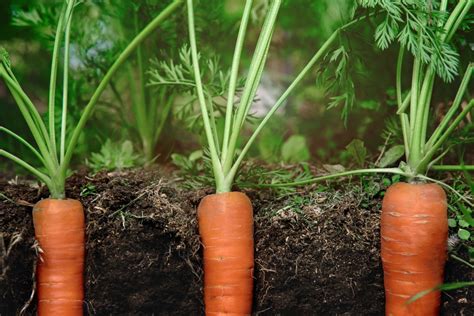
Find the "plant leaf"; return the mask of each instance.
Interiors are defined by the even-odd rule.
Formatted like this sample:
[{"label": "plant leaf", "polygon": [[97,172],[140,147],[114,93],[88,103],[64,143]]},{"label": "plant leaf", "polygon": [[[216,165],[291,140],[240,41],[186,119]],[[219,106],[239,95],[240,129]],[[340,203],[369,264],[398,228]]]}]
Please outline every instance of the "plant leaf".
[{"label": "plant leaf", "polygon": [[189,161],[193,162],[198,160],[202,158],[203,158],[204,154],[202,150],[197,150],[193,152],[189,155]]},{"label": "plant leaf", "polygon": [[404,147],[403,145],[397,145],[392,147],[384,153],[383,157],[381,158],[379,163],[378,166],[383,168],[393,164],[403,156],[405,152]]},{"label": "plant leaf", "polygon": [[461,228],[458,231],[458,236],[463,240],[467,240],[469,239],[471,234],[470,233],[469,231]]}]

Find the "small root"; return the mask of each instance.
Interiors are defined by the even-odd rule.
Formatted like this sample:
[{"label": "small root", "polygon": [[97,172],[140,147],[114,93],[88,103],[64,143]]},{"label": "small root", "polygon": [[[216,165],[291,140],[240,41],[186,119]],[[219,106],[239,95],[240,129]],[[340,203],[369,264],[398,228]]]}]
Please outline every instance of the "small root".
[{"label": "small root", "polygon": [[[32,289],[31,294],[29,298],[25,303],[21,309],[18,315],[21,316],[26,315],[26,312],[29,307],[30,307],[35,295],[36,291],[36,273],[37,261],[37,257],[35,257],[34,261],[33,259],[32,278]],[[36,243],[36,241],[34,246],[33,244],[33,248],[35,249],[36,252],[36,246],[35,248]]]}]

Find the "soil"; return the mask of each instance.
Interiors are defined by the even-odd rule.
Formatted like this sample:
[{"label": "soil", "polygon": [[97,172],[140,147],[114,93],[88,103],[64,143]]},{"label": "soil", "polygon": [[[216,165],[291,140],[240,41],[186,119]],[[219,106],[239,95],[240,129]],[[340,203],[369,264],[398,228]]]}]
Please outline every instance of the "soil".
[{"label": "soil", "polygon": [[[68,180],[67,195],[71,198],[80,199],[85,208],[87,224],[86,312],[90,315],[203,315],[202,292],[201,249],[197,233],[196,208],[201,198],[213,189],[187,190],[181,188],[175,177],[149,169],[112,173],[100,173],[92,177],[84,170]],[[246,190],[253,203],[255,215],[255,235],[256,251],[254,315],[384,315],[383,275],[379,255],[379,221],[381,196],[385,188],[381,184],[369,194],[363,183],[359,182],[340,183],[332,187],[307,187],[299,191],[280,194],[266,190]],[[16,315],[23,309],[23,315],[35,315],[35,298],[31,298],[34,288],[33,279],[36,254],[31,216],[31,205],[48,195],[47,190],[32,181],[3,179],[0,184],[0,315]],[[474,292],[467,287],[443,294],[442,315],[474,315]],[[450,258],[446,267],[446,282],[473,280],[474,276],[472,269]]]}]

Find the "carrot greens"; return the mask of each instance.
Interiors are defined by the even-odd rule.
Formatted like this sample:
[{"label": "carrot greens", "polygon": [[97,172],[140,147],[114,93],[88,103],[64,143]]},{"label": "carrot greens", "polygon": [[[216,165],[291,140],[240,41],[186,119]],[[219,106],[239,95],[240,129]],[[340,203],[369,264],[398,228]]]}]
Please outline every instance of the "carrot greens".
[{"label": "carrot greens", "polygon": [[252,0],[246,0],[235,46],[227,89],[227,99],[225,113],[225,121],[223,133],[219,133],[216,126],[213,104],[207,97],[202,79],[195,33],[193,1],[187,0],[189,33],[193,72],[195,77],[195,85],[203,121],[206,138],[208,143],[217,193],[230,191],[239,168],[244,158],[258,135],[271,117],[284,103],[288,97],[310,71],[312,67],[324,58],[328,50],[337,39],[341,32],[360,20],[354,20],[338,28],[313,56],[278,99],[260,122],[242,149],[238,148],[238,138],[242,131],[246,119],[250,112],[265,66],[271,44],[271,40],[275,29],[276,20],[282,0],[271,1],[265,17],[241,93],[236,93],[241,55],[253,4]]},{"label": "carrot greens", "polygon": [[[474,1],[470,0],[460,0],[449,12],[448,0],[442,0],[438,7],[433,8],[429,2],[423,1],[403,2],[394,2],[379,0],[362,0],[359,5],[366,8],[380,10],[386,14],[375,30],[375,39],[379,49],[384,49],[397,40],[400,45],[396,70],[396,91],[398,111],[402,132],[406,162],[402,162],[398,168],[372,168],[348,171],[291,183],[286,185],[301,185],[343,176],[371,173],[392,173],[402,175],[411,180],[433,181],[446,187],[448,186],[426,176],[427,170],[472,170],[473,166],[456,165],[442,166],[436,165],[449,150],[443,147],[449,137],[474,107],[474,99],[466,99],[468,86],[473,74],[474,64],[470,63],[465,70],[454,100],[446,114],[430,134],[430,113],[436,76],[449,83],[455,79],[459,66],[459,55],[452,46],[451,40],[461,25],[465,24]],[[407,51],[411,53],[413,59],[411,80],[404,84],[402,80],[403,68]],[[265,186],[281,186],[286,184],[270,185]]]},{"label": "carrot greens", "polygon": [[[48,105],[48,125],[44,123],[38,110],[22,88],[13,73],[8,55],[4,49],[0,47],[0,76],[11,93],[29,128],[36,144],[37,148],[15,133],[5,127],[1,127],[0,130],[11,136],[27,147],[41,162],[42,167],[36,167],[7,151],[0,149],[0,155],[10,159],[26,169],[48,186],[52,198],[61,199],[65,198],[65,183],[70,162],[80,135],[87,121],[91,115],[101,95],[118,69],[147,37],[156,29],[177,9],[181,6],[184,0],[175,0],[169,5],[144,28],[128,45],[110,67],[92,95],[70,137],[66,137],[67,126],[68,94],[68,74],[70,58],[70,32],[74,8],[81,2],[76,0],[69,0],[64,3],[58,22],[52,57]],[[61,123],[59,139],[56,134],[55,117],[55,104],[58,81],[58,71],[60,60],[61,48],[63,48],[64,63],[62,77],[62,104]]]}]

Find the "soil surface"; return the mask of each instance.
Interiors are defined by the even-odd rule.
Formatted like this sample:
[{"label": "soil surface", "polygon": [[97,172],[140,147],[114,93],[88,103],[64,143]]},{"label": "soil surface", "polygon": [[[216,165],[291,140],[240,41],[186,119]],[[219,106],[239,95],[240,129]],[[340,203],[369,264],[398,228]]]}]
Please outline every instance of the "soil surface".
[{"label": "soil surface", "polygon": [[[201,198],[213,190],[183,190],[173,176],[160,174],[158,170],[135,170],[119,173],[101,173],[90,177],[85,171],[70,177],[66,194],[71,198],[80,199],[86,212],[87,227],[86,310],[89,315],[203,315],[202,292],[201,249],[197,233],[196,208]],[[379,255],[379,221],[381,196],[386,188],[382,185],[359,181],[338,183],[333,187],[307,187],[299,191],[280,194],[266,190],[245,190],[252,201],[255,214],[255,290],[254,315],[384,315],[383,275]],[[44,187],[38,187],[36,182],[2,178],[0,184],[0,315],[35,315],[34,283],[35,243],[31,215],[32,205],[49,194]],[[443,315],[474,315],[474,291],[466,287],[443,294]],[[446,269],[446,282],[474,280],[474,271],[465,265],[449,259]]]}]

